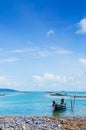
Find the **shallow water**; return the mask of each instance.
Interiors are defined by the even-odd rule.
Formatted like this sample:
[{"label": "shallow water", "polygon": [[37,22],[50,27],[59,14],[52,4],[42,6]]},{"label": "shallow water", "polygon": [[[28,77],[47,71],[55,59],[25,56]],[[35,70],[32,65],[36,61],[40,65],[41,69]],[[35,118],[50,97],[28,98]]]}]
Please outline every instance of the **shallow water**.
[{"label": "shallow water", "polygon": [[[47,116],[57,115],[60,116],[81,116],[86,117],[86,98],[76,98],[75,101],[74,107],[74,111],[71,110],[71,106],[70,99],[72,99],[68,97],[66,98],[65,96],[65,101],[67,104],[67,109],[63,111],[60,111],[54,112],[51,106],[52,105],[52,101],[54,100],[58,102],[60,102],[61,98],[62,97],[54,97],[50,96],[50,93],[42,92],[31,92],[27,93],[15,93],[5,96],[1,96],[0,99],[0,116],[4,116],[17,115],[30,115]],[[77,95],[85,95],[86,97],[86,95],[85,91],[84,93],[81,92],[79,93],[79,92],[75,94]],[[70,92],[71,95],[73,95],[76,93]],[[73,101],[74,101],[73,97],[72,100]]]}]

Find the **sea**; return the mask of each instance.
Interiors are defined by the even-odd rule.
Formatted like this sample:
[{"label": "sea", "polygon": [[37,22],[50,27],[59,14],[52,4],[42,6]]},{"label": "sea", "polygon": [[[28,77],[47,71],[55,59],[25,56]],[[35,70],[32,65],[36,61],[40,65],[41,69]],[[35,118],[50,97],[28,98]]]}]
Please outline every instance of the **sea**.
[{"label": "sea", "polygon": [[[54,100],[59,103],[62,97],[60,96],[51,96],[51,94],[52,92],[31,92],[31,91],[29,92],[17,92],[11,93],[5,92],[6,95],[2,96],[0,96],[0,116],[31,116],[56,116],[65,117],[86,117],[86,98],[79,98],[69,97],[65,96],[64,98],[66,105],[67,103],[67,108],[64,110],[54,111],[52,107],[52,101]],[[66,92],[66,94],[74,96],[86,96],[86,92]],[[63,92],[54,92],[52,93],[65,93]],[[73,110],[71,106],[71,105],[71,101],[73,104]]]}]

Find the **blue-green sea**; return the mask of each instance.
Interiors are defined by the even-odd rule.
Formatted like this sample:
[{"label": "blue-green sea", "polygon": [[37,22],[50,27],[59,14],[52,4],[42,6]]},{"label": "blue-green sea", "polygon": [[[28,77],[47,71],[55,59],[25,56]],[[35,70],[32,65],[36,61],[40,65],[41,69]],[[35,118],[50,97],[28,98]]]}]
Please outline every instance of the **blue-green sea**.
[{"label": "blue-green sea", "polygon": [[[75,101],[73,112],[71,109],[71,104],[70,100],[74,101],[74,99],[69,97],[66,97],[64,98],[66,103],[67,103],[67,109],[63,111],[60,111],[54,112],[52,108],[52,101],[54,100],[58,102],[60,102],[61,98],[62,97],[58,97],[50,96],[50,93],[46,92],[31,92],[25,93],[16,92],[9,94],[5,96],[0,96],[0,116],[8,116],[21,115],[25,116],[23,115],[29,116],[27,115],[32,116],[53,116],[51,115],[56,116],[54,115],[61,116],[69,116],[73,117],[71,116],[78,117],[76,116],[81,117],[86,117],[86,98],[76,98]],[[86,92],[67,92],[67,94],[76,95],[74,94],[79,95],[86,96]]]}]

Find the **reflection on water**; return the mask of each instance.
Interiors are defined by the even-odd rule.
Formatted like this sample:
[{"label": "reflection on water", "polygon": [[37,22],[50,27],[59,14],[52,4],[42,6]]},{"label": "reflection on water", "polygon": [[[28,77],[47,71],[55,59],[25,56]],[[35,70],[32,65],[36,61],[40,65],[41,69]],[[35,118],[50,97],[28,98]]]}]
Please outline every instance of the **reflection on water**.
[{"label": "reflection on water", "polygon": [[62,109],[64,110],[53,110],[53,116],[64,116],[64,115],[66,111],[66,109]]}]

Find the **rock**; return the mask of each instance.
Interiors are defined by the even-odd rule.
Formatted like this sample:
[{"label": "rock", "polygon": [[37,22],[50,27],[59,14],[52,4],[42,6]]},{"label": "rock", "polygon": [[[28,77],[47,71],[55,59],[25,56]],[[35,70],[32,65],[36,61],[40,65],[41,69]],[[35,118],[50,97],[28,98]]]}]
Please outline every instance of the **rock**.
[{"label": "rock", "polygon": [[0,130],[86,130],[83,128],[86,128],[86,119],[76,118],[72,119],[74,118],[62,118],[52,117],[48,117],[44,116],[46,117],[30,116],[32,117],[26,116],[28,117],[24,116],[17,116],[13,117],[5,117],[1,118],[0,116]]}]

